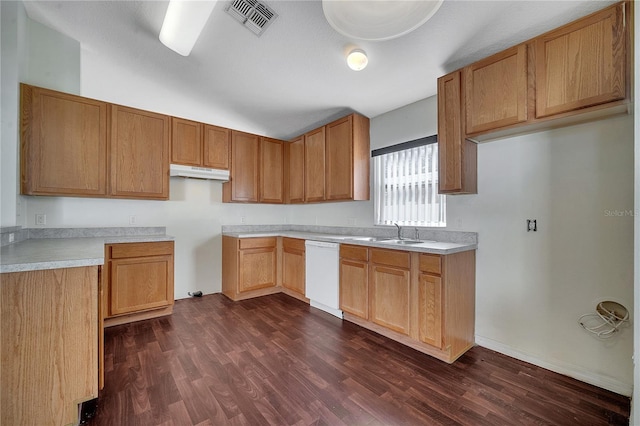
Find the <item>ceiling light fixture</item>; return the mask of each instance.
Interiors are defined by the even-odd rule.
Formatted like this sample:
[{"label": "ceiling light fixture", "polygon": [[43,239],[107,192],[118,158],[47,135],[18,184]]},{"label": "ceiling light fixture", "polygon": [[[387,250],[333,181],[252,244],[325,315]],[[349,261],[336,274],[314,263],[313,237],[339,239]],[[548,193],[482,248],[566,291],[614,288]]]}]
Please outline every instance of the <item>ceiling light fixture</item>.
[{"label": "ceiling light fixture", "polygon": [[363,69],[367,66],[368,62],[368,58],[364,50],[356,48],[350,51],[347,57],[347,64],[352,70],[359,71]]},{"label": "ceiling light fixture", "polygon": [[183,56],[188,56],[200,35],[217,1],[196,1],[170,0],[159,37],[160,41],[166,46],[172,50]]},{"label": "ceiling light fixture", "polygon": [[338,32],[348,37],[364,40],[375,41],[389,40],[407,34],[421,26],[435,14],[444,0],[380,0],[360,1],[338,0],[322,0],[323,12],[329,24]]}]

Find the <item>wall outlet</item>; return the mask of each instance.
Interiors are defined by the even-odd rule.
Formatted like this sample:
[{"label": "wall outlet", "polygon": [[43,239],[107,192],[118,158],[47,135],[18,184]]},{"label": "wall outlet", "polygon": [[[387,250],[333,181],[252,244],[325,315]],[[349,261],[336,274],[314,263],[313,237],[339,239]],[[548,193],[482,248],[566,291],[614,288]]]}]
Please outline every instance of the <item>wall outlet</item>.
[{"label": "wall outlet", "polygon": [[137,223],[137,219],[135,215],[130,215],[129,218],[129,225],[136,225]]},{"label": "wall outlet", "polygon": [[351,226],[356,226],[356,218],[350,217],[352,218],[348,218],[348,225]]},{"label": "wall outlet", "polygon": [[527,219],[527,232],[532,232],[530,231],[537,232],[537,220],[535,219]]},{"label": "wall outlet", "polygon": [[35,224],[38,225],[46,225],[46,214],[45,214],[40,213],[35,215]]},{"label": "wall outlet", "polygon": [[241,216],[240,218],[241,224],[245,224],[246,222],[246,218],[245,216]]},{"label": "wall outlet", "polygon": [[15,237],[14,233],[9,233],[9,237],[8,239],[9,243],[11,243],[15,241]]}]

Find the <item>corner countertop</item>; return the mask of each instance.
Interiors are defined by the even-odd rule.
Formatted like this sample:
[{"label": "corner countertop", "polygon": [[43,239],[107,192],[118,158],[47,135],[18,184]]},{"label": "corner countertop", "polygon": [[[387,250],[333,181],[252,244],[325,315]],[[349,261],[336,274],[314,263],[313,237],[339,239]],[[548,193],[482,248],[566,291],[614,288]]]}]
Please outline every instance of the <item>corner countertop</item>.
[{"label": "corner countertop", "polygon": [[0,273],[5,273],[76,267],[104,265],[105,244],[118,243],[169,241],[175,240],[170,236],[163,234],[159,235],[115,235],[87,237],[55,238],[34,238],[0,247]]},{"label": "corner countertop", "polygon": [[436,254],[443,255],[478,249],[477,243],[464,243],[433,241],[424,241],[418,244],[402,244],[387,243],[379,241],[365,241],[353,239],[361,236],[366,237],[370,235],[353,234],[355,235],[340,235],[310,232],[289,231],[283,230],[284,231],[262,232],[223,232],[223,235],[238,238],[279,237],[277,236],[309,240],[372,247],[387,249]]}]

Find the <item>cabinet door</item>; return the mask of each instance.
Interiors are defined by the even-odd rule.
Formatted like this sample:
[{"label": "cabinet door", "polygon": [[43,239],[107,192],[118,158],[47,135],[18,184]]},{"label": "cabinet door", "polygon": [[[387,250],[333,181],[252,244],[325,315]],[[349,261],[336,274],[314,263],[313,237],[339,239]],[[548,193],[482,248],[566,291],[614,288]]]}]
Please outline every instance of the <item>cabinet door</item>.
[{"label": "cabinet door", "polygon": [[169,195],[169,137],[170,121],[168,116],[112,104],[111,117],[111,195],[118,197],[135,198],[168,199]]},{"label": "cabinet door", "polygon": [[464,68],[465,89],[466,125],[466,134],[486,131],[526,121],[527,117],[527,45],[521,44],[480,61]]},{"label": "cabinet door", "polygon": [[368,265],[366,262],[348,259],[340,259],[340,308],[344,311],[365,319],[369,319],[368,300]]},{"label": "cabinet door", "polygon": [[240,293],[270,287],[276,287],[276,247],[262,247],[264,248],[241,249],[239,253],[239,271],[238,292]]},{"label": "cabinet door", "polygon": [[251,134],[236,131],[232,131],[231,170],[231,175],[229,184],[231,185],[231,201],[258,202],[259,176],[259,136]]},{"label": "cabinet door", "polygon": [[305,295],[305,251],[304,240],[292,239],[283,237],[282,282],[283,287],[291,290],[303,296]]},{"label": "cabinet door", "polygon": [[168,306],[173,303],[173,256],[169,255],[151,257],[113,259],[110,263],[110,297],[109,316],[119,315]]},{"label": "cabinet door", "polygon": [[456,71],[438,79],[438,128],[439,176],[439,193],[477,193],[477,148],[474,143],[465,139],[462,125],[464,121],[461,97],[461,71]]},{"label": "cabinet door", "polygon": [[325,166],[326,200],[341,200],[353,198],[353,120],[351,115],[326,126]]},{"label": "cabinet door", "polygon": [[30,86],[22,84],[21,89],[21,124],[21,142],[22,146],[21,165],[21,193],[33,195],[60,195],[107,196],[107,103]]},{"label": "cabinet door", "polygon": [[371,266],[370,281],[370,320],[377,324],[397,332],[408,335],[410,324],[409,302],[410,298],[410,274],[408,270],[372,264]]},{"label": "cabinet door", "polygon": [[536,117],[543,117],[622,99],[626,93],[625,70],[626,64],[625,41],[624,3],[620,3],[536,38],[535,43],[536,79]]},{"label": "cabinet door", "polygon": [[283,203],[284,199],[283,192],[284,145],[283,141],[262,137],[260,140],[260,185],[259,198],[260,202],[269,203]]},{"label": "cabinet door", "polygon": [[424,274],[419,274],[419,293],[418,302],[419,306],[418,310],[419,320],[419,337],[421,341],[428,344],[441,349],[443,345],[442,322],[442,312],[443,308],[442,291],[442,282],[440,277],[434,275]]},{"label": "cabinet door", "polygon": [[305,202],[325,201],[325,128],[323,127],[305,134],[304,174],[305,190]]},{"label": "cabinet door", "polygon": [[180,164],[198,166],[202,166],[202,123],[172,117],[172,125],[171,164]]},{"label": "cabinet door", "polygon": [[285,146],[287,155],[285,163],[286,177],[285,181],[287,196],[288,203],[303,203],[305,199],[304,187],[305,151],[304,136],[295,140]]},{"label": "cabinet door", "polygon": [[229,157],[231,133],[229,129],[210,125],[204,125],[203,156],[203,166],[206,167],[218,169],[229,170]]}]

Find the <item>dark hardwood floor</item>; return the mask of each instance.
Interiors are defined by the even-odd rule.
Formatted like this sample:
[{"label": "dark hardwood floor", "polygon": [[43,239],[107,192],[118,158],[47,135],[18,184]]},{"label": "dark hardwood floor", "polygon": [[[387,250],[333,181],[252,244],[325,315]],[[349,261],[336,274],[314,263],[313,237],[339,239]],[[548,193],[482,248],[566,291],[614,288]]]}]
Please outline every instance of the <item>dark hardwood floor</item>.
[{"label": "dark hardwood floor", "polygon": [[100,393],[98,413],[90,425],[356,425],[627,425],[631,403],[627,398],[476,346],[454,364],[449,365],[347,322],[342,321],[285,295],[280,294],[239,302],[232,302],[219,294],[177,301],[172,316],[108,328],[105,333],[106,369],[105,389]]}]

